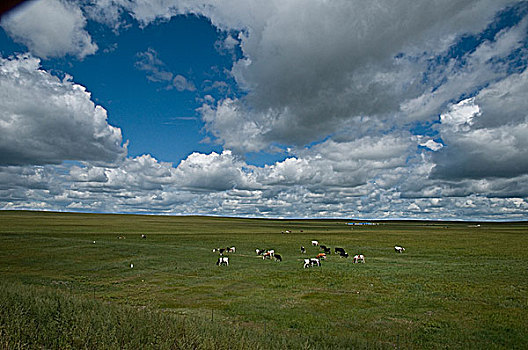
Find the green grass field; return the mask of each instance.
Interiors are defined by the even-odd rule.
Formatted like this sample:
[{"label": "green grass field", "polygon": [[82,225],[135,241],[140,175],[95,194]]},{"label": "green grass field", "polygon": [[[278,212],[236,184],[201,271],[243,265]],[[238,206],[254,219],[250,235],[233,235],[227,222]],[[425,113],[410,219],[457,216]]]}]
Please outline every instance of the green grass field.
[{"label": "green grass field", "polygon": [[[528,223],[483,223],[478,227],[469,223],[385,222],[375,226],[348,226],[344,220],[272,220],[196,217],[111,215],[0,211],[0,328],[0,348],[227,348],[373,348],[386,349],[461,348],[522,349],[528,343]],[[304,244],[310,257],[320,251],[309,244],[313,238],[330,247],[344,247],[351,255],[361,253],[366,256],[366,264],[353,264],[351,260],[332,255],[319,267],[304,269],[299,247]],[[236,246],[236,253],[229,254],[230,266],[215,266],[218,256],[212,248]],[[255,248],[273,249],[283,257],[283,262],[264,260],[255,254]],[[406,247],[405,254],[396,254],[393,248],[397,244]],[[280,233],[291,229],[291,234]]]}]

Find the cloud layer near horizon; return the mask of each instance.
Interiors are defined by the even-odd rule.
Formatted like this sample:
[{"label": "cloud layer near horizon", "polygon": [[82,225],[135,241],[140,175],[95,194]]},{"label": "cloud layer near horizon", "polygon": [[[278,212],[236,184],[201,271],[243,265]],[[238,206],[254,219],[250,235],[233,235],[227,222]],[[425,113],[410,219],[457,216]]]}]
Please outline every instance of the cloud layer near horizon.
[{"label": "cloud layer near horizon", "polygon": [[[34,30],[24,28],[14,15],[1,23],[7,32],[41,58],[70,54],[82,58],[96,51],[83,22],[95,13],[109,13],[101,21],[113,28],[119,28],[124,11],[145,27],[181,14],[195,14],[206,18],[219,29],[228,32],[229,46],[239,46],[243,57],[235,58],[231,73],[244,94],[206,102],[199,110],[207,131],[224,149],[223,153],[192,154],[176,165],[160,162],[148,155],[125,159],[120,132],[106,123],[106,111],[94,105],[85,89],[69,80],[61,81],[41,69],[32,57],[2,59],[2,92],[42,96],[45,100],[70,101],[64,112],[53,116],[40,106],[22,109],[27,100],[20,99],[20,106],[7,106],[1,117],[23,128],[3,126],[2,135],[13,135],[0,144],[6,150],[0,171],[3,187],[0,196],[4,208],[32,208],[130,212],[289,217],[316,217],[528,219],[528,120],[526,96],[528,77],[526,72],[528,13],[526,2],[489,0],[412,2],[311,1],[308,7],[305,1],[111,1],[95,0],[83,8],[75,3],[46,0],[64,16],[78,17],[69,37],[83,33],[80,40],[62,40],[71,47],[37,47]],[[152,49],[138,56],[138,66],[148,74],[147,79],[192,91],[196,88],[165,70]],[[27,140],[34,136],[37,142],[46,127],[87,142],[68,154],[57,145],[42,143],[49,148],[33,147]],[[287,159],[260,167],[250,165],[243,159],[246,152],[283,151]],[[10,70],[24,73],[25,87],[15,84]],[[78,110],[81,119],[75,122],[65,117]],[[45,123],[32,124],[35,110]],[[80,161],[74,165],[54,165],[66,160]],[[505,24],[500,21],[506,14],[515,19]],[[22,69],[23,62],[33,62],[31,67]]]}]

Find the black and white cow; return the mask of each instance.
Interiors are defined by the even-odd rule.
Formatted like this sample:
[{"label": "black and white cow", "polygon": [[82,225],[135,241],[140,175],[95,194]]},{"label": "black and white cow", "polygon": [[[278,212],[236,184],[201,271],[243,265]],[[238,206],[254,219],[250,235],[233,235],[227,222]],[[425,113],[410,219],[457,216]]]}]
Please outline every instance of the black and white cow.
[{"label": "black and white cow", "polygon": [[232,247],[226,248],[227,250],[227,252],[231,253],[235,253],[236,249],[234,246]]},{"label": "black and white cow", "polygon": [[274,254],[275,261],[280,262],[282,262],[282,258],[280,254]]},{"label": "black and white cow", "polygon": [[142,239],[146,239],[146,235],[144,234],[142,234],[141,237]]},{"label": "black and white cow", "polygon": [[311,267],[316,266],[320,266],[320,260],[316,258],[307,258],[309,259],[304,259],[304,263],[303,268]]},{"label": "black and white cow", "polygon": [[360,263],[365,263],[365,259],[364,255],[360,254],[353,256],[353,263],[357,263],[362,262]]},{"label": "black and white cow", "polygon": [[304,254],[306,253],[306,250],[304,246],[301,246],[300,249],[301,253]]},{"label": "black and white cow", "polygon": [[343,251],[341,253],[340,251],[340,256],[341,258],[345,257],[343,258],[348,258],[349,256],[347,252]]},{"label": "black and white cow", "polygon": [[311,242],[312,246],[318,246],[319,244],[320,243],[316,240],[312,240]]},{"label": "black and white cow", "polygon": [[327,254],[331,254],[331,248],[329,247],[325,247],[324,249],[324,253]]},{"label": "black and white cow", "polygon": [[226,250],[225,248],[216,248],[212,249],[212,252],[219,252],[219,255],[222,256]]},{"label": "black and white cow", "polygon": [[228,266],[229,264],[229,258],[227,257],[219,257],[216,263],[217,266],[219,266],[223,265]]},{"label": "black and white cow", "polygon": [[394,247],[395,251],[395,252],[399,253],[403,253],[405,250],[405,248],[400,246],[396,246]]}]

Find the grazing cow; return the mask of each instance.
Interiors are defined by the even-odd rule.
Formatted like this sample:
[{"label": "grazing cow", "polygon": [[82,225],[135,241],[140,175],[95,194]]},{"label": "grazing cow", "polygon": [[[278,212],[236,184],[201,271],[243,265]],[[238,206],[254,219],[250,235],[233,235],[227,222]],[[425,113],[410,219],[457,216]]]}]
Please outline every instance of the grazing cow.
[{"label": "grazing cow", "polygon": [[304,259],[304,263],[303,268],[306,268],[311,266],[310,261],[310,259]]},{"label": "grazing cow", "polygon": [[310,258],[308,259],[304,259],[304,263],[303,268],[311,267],[316,266],[320,266],[320,260],[316,258]]},{"label": "grazing cow", "polygon": [[144,234],[142,234],[141,237],[142,239],[146,239],[146,235]]},{"label": "grazing cow", "polygon": [[273,250],[267,250],[266,252],[262,254],[263,259],[270,259],[275,256],[275,251]]},{"label": "grazing cow", "polygon": [[282,258],[280,254],[276,254],[274,255],[275,261],[282,262]]},{"label": "grazing cow", "polygon": [[316,240],[312,240],[311,242],[312,246],[318,246],[319,244],[320,243]]},{"label": "grazing cow", "polygon": [[229,258],[227,257],[219,257],[216,263],[216,265],[221,266],[221,265],[225,265],[228,266],[229,264]]},{"label": "grazing cow", "polygon": [[301,246],[300,249],[302,254],[305,254],[306,252],[306,250],[304,246]]},{"label": "grazing cow", "polygon": [[118,236],[118,239],[125,239],[125,236]]},{"label": "grazing cow", "polygon": [[318,266],[321,266],[320,259],[316,258],[310,258],[310,263],[313,268],[314,265]]},{"label": "grazing cow", "polygon": [[320,247],[319,245],[320,249],[324,250],[328,247],[325,245],[320,245]]},{"label": "grazing cow", "polygon": [[326,260],[326,254],[324,253],[320,253],[315,257],[318,259]]},{"label": "grazing cow", "polygon": [[365,260],[364,255],[360,254],[353,256],[353,263],[357,263],[362,262],[360,263],[365,263]]},{"label": "grazing cow", "polygon": [[262,255],[265,251],[266,250],[260,249],[255,249],[256,254],[258,255]]},{"label": "grazing cow", "polygon": [[337,254],[341,254],[345,253],[345,252],[344,248],[335,247],[334,249],[334,253]]},{"label": "grazing cow", "polygon": [[219,256],[220,255],[222,256],[226,250],[225,248],[215,248],[211,251],[214,252],[219,252]]},{"label": "grazing cow", "polygon": [[233,253],[235,253],[236,249],[234,246],[233,247],[227,248],[226,248],[228,252]]},{"label": "grazing cow", "polygon": [[405,250],[405,248],[400,246],[395,246],[394,248],[397,253],[403,253]]},{"label": "grazing cow", "polygon": [[331,248],[329,247],[325,247],[324,252],[327,254],[331,254]]},{"label": "grazing cow", "polygon": [[347,253],[343,251],[344,252],[340,252],[340,257],[343,258],[341,257],[348,258],[349,254],[348,256],[348,253]]}]

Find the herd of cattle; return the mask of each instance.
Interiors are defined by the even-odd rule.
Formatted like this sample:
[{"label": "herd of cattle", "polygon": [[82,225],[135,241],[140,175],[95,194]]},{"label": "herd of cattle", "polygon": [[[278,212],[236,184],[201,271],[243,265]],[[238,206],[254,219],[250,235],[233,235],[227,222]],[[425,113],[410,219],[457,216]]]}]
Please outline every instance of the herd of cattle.
[{"label": "herd of cattle", "polygon": [[[331,254],[331,248],[324,245],[320,245],[317,240],[312,240],[311,245],[319,248],[321,252],[314,257],[301,259],[303,260],[303,268],[321,266],[321,261],[327,259],[327,254]],[[212,249],[212,252],[218,252],[220,256],[215,265],[222,266],[229,266],[229,258],[223,254],[228,253],[235,253],[236,249],[233,245],[233,247],[221,248],[216,248]],[[269,259],[273,259],[278,262],[282,262],[282,255],[275,253],[275,249],[260,249],[256,248],[255,252],[258,256],[262,256],[262,260]],[[348,258],[349,255],[344,248],[338,247],[334,247],[334,254],[338,254],[342,258]],[[353,256],[353,263],[365,263],[365,258],[363,254],[357,254]],[[399,246],[394,246],[395,252],[400,253],[404,252],[406,248]],[[300,250],[301,254],[306,254],[306,250],[304,246],[300,246]]]}]

